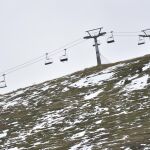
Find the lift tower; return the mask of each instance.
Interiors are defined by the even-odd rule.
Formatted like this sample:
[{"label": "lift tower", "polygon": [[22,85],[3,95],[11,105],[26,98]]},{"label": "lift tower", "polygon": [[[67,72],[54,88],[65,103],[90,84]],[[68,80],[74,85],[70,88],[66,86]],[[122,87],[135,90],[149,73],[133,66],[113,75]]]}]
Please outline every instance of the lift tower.
[{"label": "lift tower", "polygon": [[93,46],[95,47],[97,60],[97,66],[101,65],[101,60],[100,56],[99,47],[97,47],[101,44],[98,44],[97,38],[101,36],[103,36],[107,33],[106,32],[102,32],[100,31],[104,28],[100,27],[102,28],[98,28],[86,31],[88,34],[88,36],[85,36],[84,39],[89,39],[93,38],[95,43]]}]

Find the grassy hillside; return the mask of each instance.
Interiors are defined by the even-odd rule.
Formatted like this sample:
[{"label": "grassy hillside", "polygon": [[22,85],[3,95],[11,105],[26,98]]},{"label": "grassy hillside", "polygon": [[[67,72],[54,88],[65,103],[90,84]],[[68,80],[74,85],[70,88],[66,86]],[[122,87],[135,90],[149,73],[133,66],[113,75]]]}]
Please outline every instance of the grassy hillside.
[{"label": "grassy hillside", "polygon": [[61,78],[36,85],[15,91],[4,95],[0,95],[0,149],[5,150],[150,150],[150,54],[143,57],[98,67],[89,68]]}]

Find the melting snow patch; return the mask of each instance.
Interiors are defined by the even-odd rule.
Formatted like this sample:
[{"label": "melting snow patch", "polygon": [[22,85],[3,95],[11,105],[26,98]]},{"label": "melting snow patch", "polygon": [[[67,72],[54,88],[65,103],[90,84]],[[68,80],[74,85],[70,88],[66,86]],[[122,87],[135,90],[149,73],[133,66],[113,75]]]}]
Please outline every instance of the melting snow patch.
[{"label": "melting snow patch", "polygon": [[108,108],[101,108],[97,106],[95,108],[95,114],[99,113],[97,114],[104,112],[104,111],[108,111]]},{"label": "melting snow patch", "polygon": [[150,68],[150,63],[146,64],[142,69],[142,71],[145,71]]},{"label": "melting snow patch", "polygon": [[108,73],[109,73],[117,69],[117,68],[125,66],[127,64],[119,64],[105,69],[101,72],[105,74]]},{"label": "melting snow patch", "polygon": [[44,87],[40,90],[45,91],[49,89],[49,86],[46,86]]},{"label": "melting snow patch", "polygon": [[61,82],[61,85],[67,85],[68,83],[67,79],[66,81]]},{"label": "melting snow patch", "polygon": [[7,135],[8,130],[4,130],[3,133],[0,134],[0,139],[6,137]]},{"label": "melting snow patch", "polygon": [[16,147],[14,148],[10,148],[7,150],[20,150]]},{"label": "melting snow patch", "polygon": [[89,86],[90,85],[100,85],[102,81],[110,80],[114,74],[115,73],[110,72],[112,73],[101,74],[97,74],[91,75],[81,79],[81,80],[78,81],[70,85],[70,86],[75,87],[76,87],[80,88],[84,86],[85,87]]},{"label": "melting snow patch", "polygon": [[96,121],[95,124],[101,124],[102,120],[98,120],[100,121]]},{"label": "melting snow patch", "polygon": [[150,147],[145,147],[144,150],[149,150],[150,148]]},{"label": "melting snow patch", "polygon": [[103,70],[104,71],[98,72],[100,73],[93,74],[81,79],[78,81],[70,85],[70,86],[75,87],[76,87],[80,88],[84,86],[85,87],[89,86],[90,85],[99,85],[104,81],[110,80],[113,76],[114,75],[114,71],[119,67],[122,67],[126,64],[118,64],[120,65],[116,65]]},{"label": "melting snow patch", "polygon": [[34,126],[33,130],[37,130],[42,129],[44,128],[45,122],[44,122],[40,124],[38,124],[35,126]]},{"label": "melting snow patch", "polygon": [[69,91],[69,88],[65,87],[62,91],[62,92],[66,92]]},{"label": "melting snow patch", "polygon": [[124,85],[126,79],[127,79],[128,80],[132,80],[138,77],[140,75],[137,74],[131,77],[127,78],[126,77],[125,79],[121,80],[117,83],[116,82],[115,88],[119,87]]},{"label": "melting snow patch", "polygon": [[97,92],[93,93],[92,93],[89,95],[84,96],[84,99],[87,100],[92,99],[96,97],[102,92],[104,91],[102,90],[98,90]]},{"label": "melting snow patch", "polygon": [[124,90],[131,91],[142,89],[147,85],[147,81],[149,76],[147,75],[144,76],[133,80],[132,81],[132,82],[126,86],[125,86]]},{"label": "melting snow patch", "polygon": [[128,138],[128,135],[124,135],[122,139],[125,140]]},{"label": "melting snow patch", "polygon": [[80,138],[78,137],[83,137],[85,135],[85,131],[81,131],[83,132],[80,132],[72,136],[71,139]]},{"label": "melting snow patch", "polygon": [[11,101],[7,103],[5,104],[7,105],[4,105],[3,109],[7,109],[8,107],[12,107],[16,105],[17,104],[19,103],[16,101]]},{"label": "melting snow patch", "polygon": [[15,97],[15,96],[23,94],[25,91],[23,90],[18,90],[20,91],[16,91],[16,92],[11,94],[11,97]]},{"label": "melting snow patch", "polygon": [[42,143],[40,142],[36,142],[38,143],[34,143],[34,146],[39,145]]},{"label": "melting snow patch", "polygon": [[88,141],[86,140],[82,142],[71,147],[69,150],[80,150],[78,149],[83,150],[92,150],[92,147],[94,146],[89,145],[91,146],[86,145],[82,145]]},{"label": "melting snow patch", "polygon": [[0,102],[0,106],[1,106],[5,105],[5,102]]},{"label": "melting snow patch", "polygon": [[62,112],[63,111],[58,110],[58,111],[49,112],[45,114],[42,118],[39,118],[37,123],[33,128],[34,131],[37,132],[36,130],[38,130],[42,129],[46,127],[51,127],[53,124],[57,124],[62,122],[64,118],[64,117],[61,116]]},{"label": "melting snow patch", "polygon": [[133,149],[127,148],[124,149],[127,150],[131,150]]}]

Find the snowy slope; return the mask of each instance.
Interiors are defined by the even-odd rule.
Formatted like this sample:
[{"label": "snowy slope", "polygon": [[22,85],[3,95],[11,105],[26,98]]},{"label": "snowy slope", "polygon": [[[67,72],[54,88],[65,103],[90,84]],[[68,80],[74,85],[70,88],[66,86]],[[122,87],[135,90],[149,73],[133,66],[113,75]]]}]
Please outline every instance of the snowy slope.
[{"label": "snowy slope", "polygon": [[145,150],[150,150],[150,56],[148,55],[143,57],[110,65],[105,65],[101,68],[97,67],[90,68],[55,80],[49,81],[36,85],[15,91],[4,95],[0,95],[0,149],[5,150],[74,150]]}]

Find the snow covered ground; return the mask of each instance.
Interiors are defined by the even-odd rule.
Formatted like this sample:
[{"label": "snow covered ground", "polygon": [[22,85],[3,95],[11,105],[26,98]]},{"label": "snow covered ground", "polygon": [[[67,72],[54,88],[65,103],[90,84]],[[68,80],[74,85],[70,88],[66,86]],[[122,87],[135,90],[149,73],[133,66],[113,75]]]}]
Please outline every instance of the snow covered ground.
[{"label": "snow covered ground", "polygon": [[[1,127],[0,134],[0,149],[5,150],[44,149],[42,150],[56,149],[81,150],[92,150],[100,148],[105,150],[114,149],[115,146],[125,150],[133,150],[134,141],[137,137],[140,142],[139,146],[146,150],[150,150],[150,144],[148,143],[150,140],[149,132],[150,116],[150,93],[149,89],[150,85],[149,81],[150,79],[150,64],[149,62],[142,65],[142,73],[134,72],[129,71],[131,63],[122,63],[107,68],[103,70],[99,70],[95,73],[88,74],[83,77],[79,74],[68,75],[62,80],[48,81],[42,84],[36,85],[0,96],[0,111],[1,115],[0,126]],[[135,64],[140,62],[138,61],[132,63]]]}]

